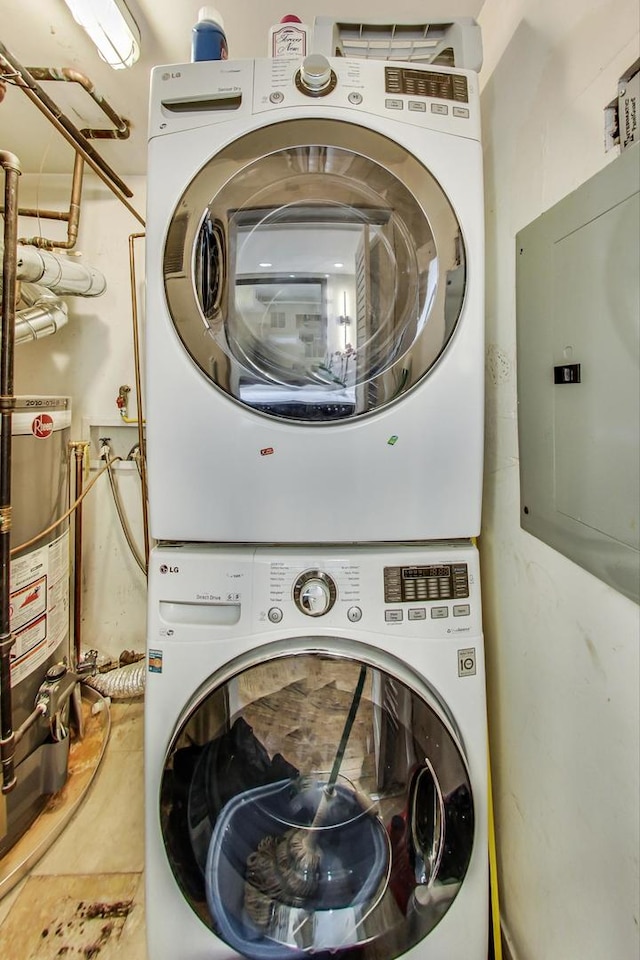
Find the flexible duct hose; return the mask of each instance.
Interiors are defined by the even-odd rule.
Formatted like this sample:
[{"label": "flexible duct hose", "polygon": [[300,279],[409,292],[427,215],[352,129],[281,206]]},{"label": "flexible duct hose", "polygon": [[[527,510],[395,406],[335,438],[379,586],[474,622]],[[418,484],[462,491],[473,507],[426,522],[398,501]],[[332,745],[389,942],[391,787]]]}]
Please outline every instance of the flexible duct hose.
[{"label": "flexible duct hose", "polygon": [[114,699],[126,699],[144,696],[146,673],[146,659],[134,663],[121,667],[107,673],[87,677],[83,682],[97,691],[102,695]]}]

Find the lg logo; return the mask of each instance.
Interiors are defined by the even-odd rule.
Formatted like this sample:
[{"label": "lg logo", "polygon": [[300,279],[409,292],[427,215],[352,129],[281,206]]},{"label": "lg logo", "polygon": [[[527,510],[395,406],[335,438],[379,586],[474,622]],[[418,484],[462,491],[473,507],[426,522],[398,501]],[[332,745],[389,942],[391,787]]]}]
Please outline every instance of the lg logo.
[{"label": "lg logo", "polygon": [[162,564],[159,569],[161,574],[174,573],[179,573],[179,566],[169,566],[165,564]]}]

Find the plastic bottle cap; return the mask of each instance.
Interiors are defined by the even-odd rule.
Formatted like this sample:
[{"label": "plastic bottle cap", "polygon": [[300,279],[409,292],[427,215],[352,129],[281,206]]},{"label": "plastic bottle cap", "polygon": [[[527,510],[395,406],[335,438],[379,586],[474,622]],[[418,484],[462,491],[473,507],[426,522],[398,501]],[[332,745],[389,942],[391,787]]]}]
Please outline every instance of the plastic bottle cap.
[{"label": "plastic bottle cap", "polygon": [[302,23],[302,20],[298,16],[291,14],[287,14],[281,18],[280,23]]},{"label": "plastic bottle cap", "polygon": [[218,10],[211,6],[204,6],[199,9],[198,16],[198,22],[209,21],[217,24],[220,28],[224,29],[224,24],[222,16]]}]

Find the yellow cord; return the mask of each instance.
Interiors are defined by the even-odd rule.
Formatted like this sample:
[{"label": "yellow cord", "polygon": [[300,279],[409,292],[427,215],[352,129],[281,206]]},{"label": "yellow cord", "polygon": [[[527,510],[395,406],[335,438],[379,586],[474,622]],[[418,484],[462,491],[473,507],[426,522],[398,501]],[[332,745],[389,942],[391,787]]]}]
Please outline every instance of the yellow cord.
[{"label": "yellow cord", "polygon": [[[493,800],[491,766],[488,736],[487,731],[487,772],[488,788],[487,792],[488,804],[489,860],[491,909],[493,940],[493,960],[502,960],[502,949],[498,877],[495,828]],[[478,549],[478,538],[472,536],[471,543]]]},{"label": "yellow cord", "polygon": [[494,960],[502,960],[502,950],[498,880],[495,827],[493,807],[493,802],[491,766],[488,742],[487,744],[488,782],[488,815],[489,837],[489,861],[492,928],[493,932]]}]

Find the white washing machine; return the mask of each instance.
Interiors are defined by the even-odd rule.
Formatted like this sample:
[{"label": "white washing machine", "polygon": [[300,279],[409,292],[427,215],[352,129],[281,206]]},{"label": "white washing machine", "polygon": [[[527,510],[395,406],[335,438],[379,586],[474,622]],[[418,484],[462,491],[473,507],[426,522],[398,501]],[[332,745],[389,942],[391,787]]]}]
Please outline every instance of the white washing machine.
[{"label": "white washing machine", "polygon": [[151,556],[148,640],[148,682],[145,705],[147,931],[149,960],[220,960],[241,954],[253,960],[353,957],[381,960],[486,960],[488,945],[487,782],[485,681],[477,551],[468,541],[358,549],[189,545],[158,546]]},{"label": "white washing machine", "polygon": [[474,537],[480,528],[483,427],[483,191],[477,73],[461,69],[313,55],[305,60],[220,61],[155,68],[151,91],[147,229],[146,398],[151,534],[161,540],[244,542],[372,542]]}]

